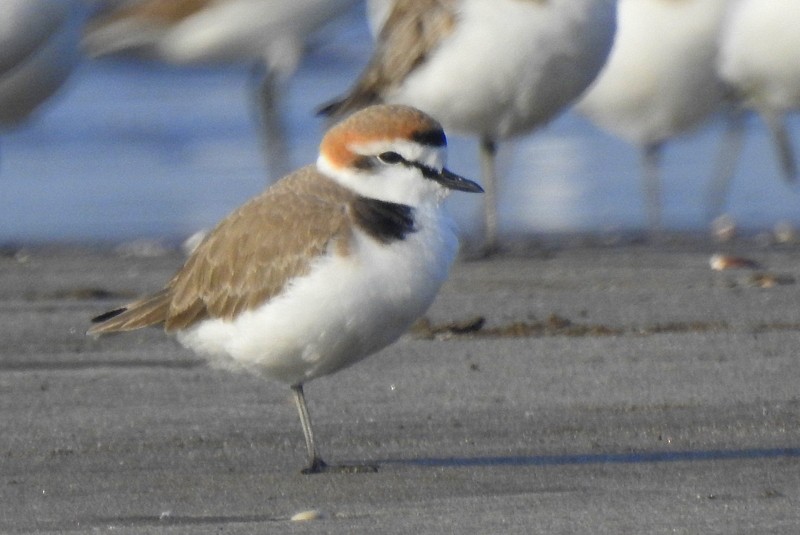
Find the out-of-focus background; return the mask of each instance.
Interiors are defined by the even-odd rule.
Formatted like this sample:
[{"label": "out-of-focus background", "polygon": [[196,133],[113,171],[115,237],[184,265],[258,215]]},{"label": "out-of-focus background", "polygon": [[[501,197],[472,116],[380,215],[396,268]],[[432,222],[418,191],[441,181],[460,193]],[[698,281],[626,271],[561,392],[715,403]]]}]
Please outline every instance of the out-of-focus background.
[{"label": "out-of-focus background", "polygon": [[[263,189],[268,182],[264,153],[254,113],[254,68],[247,62],[208,66],[174,66],[141,58],[125,56],[80,60],[66,85],[22,123],[3,129],[0,138],[0,244],[56,242],[113,242],[139,239],[178,240],[210,226],[242,202]],[[570,109],[546,127],[500,146],[500,230],[507,234],[592,232],[613,233],[647,228],[638,149],[598,128]],[[314,115],[319,106],[345,91],[369,59],[373,46],[362,4],[358,3],[315,36],[295,75],[286,82],[283,110],[292,167],[313,163],[326,122]],[[784,180],[767,131],[754,115],[745,119],[745,138],[724,210],[741,230],[770,233],[777,225],[800,226],[800,187]],[[706,197],[725,126],[717,114],[698,129],[666,145],[664,154],[663,225],[667,230],[707,231]],[[461,174],[480,180],[476,139],[450,135],[449,168]],[[454,195],[448,202],[465,235],[480,233],[481,210],[478,196]],[[800,121],[790,116],[789,132],[800,137]]]}]

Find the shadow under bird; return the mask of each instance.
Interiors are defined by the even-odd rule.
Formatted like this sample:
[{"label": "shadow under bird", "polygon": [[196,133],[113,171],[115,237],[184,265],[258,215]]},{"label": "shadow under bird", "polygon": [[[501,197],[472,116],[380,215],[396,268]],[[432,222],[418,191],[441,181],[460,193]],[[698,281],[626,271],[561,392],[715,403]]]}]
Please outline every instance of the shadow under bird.
[{"label": "shadow under bird", "polygon": [[306,382],[349,366],[397,340],[432,303],[457,254],[458,242],[453,224],[440,205],[450,191],[481,192],[481,186],[445,169],[446,138],[440,123],[418,110],[404,106],[383,105],[366,108],[331,128],[323,138],[317,162],[291,173],[229,215],[203,241],[163,289],[150,296],[94,318],[88,334],[95,335],[158,325],[177,335],[179,342],[221,366],[244,370],[288,384],[294,394],[308,450],[306,473],[352,468],[324,464],[317,449],[302,387]]}]

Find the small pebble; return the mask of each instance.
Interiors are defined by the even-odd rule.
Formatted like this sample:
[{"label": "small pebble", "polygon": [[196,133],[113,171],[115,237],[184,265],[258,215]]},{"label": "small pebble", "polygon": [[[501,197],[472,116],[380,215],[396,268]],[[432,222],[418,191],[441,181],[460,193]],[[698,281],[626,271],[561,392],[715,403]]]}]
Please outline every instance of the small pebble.
[{"label": "small pebble", "polygon": [[326,518],[327,516],[324,512],[317,510],[310,510],[302,511],[295,514],[290,517],[290,521],[294,522],[314,520],[320,520]]},{"label": "small pebble", "polygon": [[757,262],[747,258],[721,254],[715,254],[710,257],[709,264],[712,270],[721,271],[731,269],[756,269],[759,267]]},{"label": "small pebble", "polygon": [[786,275],[780,275],[768,273],[758,273],[749,278],[749,283],[753,286],[766,289],[773,288],[777,286],[790,285],[795,283],[794,277]]}]

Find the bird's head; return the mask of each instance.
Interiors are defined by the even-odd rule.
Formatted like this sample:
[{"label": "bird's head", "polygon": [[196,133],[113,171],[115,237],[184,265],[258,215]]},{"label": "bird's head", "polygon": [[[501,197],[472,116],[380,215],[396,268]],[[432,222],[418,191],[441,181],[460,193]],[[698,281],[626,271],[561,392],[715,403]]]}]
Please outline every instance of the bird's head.
[{"label": "bird's head", "polygon": [[362,196],[397,203],[415,206],[428,202],[439,202],[452,190],[471,192],[483,192],[482,188],[476,183],[451,172],[444,167],[446,160],[446,137],[440,124],[428,115],[412,107],[395,105],[375,105],[357,112],[331,128],[322,139],[317,165],[320,171]]}]

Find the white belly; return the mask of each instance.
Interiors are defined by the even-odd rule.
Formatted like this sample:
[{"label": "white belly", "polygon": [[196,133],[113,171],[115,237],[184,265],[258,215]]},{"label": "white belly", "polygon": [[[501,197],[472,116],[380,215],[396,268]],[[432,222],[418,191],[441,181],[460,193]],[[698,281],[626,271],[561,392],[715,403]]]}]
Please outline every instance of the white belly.
[{"label": "white belly", "polygon": [[457,250],[457,240],[451,224],[438,211],[427,215],[417,211],[418,230],[404,239],[385,246],[360,233],[350,256],[321,257],[308,276],[297,279],[281,294],[259,308],[243,313],[233,321],[207,320],[177,335],[182,344],[208,357],[213,364],[229,368],[243,368],[264,376],[294,385],[337,371],[394,342],[430,305],[446,277]]}]

